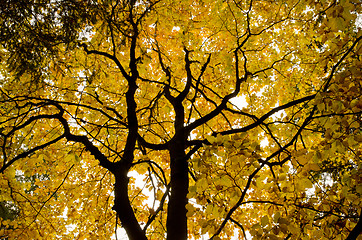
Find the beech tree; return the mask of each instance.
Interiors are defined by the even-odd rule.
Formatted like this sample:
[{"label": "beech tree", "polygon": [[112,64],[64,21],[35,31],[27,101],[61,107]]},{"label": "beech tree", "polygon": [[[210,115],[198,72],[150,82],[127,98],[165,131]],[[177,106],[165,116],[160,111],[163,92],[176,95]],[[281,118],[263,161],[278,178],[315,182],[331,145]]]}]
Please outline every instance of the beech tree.
[{"label": "beech tree", "polygon": [[362,110],[362,41],[359,0],[261,0],[126,0],[4,0],[0,5],[1,76],[0,85],[0,165],[1,239],[114,239],[117,228],[123,228],[130,240],[155,239],[183,240],[188,239],[356,239],[361,230],[362,150],[361,114]]}]

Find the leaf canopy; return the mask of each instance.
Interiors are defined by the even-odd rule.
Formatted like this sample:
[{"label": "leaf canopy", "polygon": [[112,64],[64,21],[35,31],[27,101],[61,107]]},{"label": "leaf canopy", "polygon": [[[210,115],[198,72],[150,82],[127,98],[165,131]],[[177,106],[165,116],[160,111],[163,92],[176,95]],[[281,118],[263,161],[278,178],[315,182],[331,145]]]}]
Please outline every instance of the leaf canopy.
[{"label": "leaf canopy", "polygon": [[130,239],[236,239],[357,239],[361,225],[362,163],[362,130],[361,126],[362,100],[362,44],[361,23],[356,20],[361,11],[360,2],[351,0],[331,1],[264,0],[260,1],[157,0],[138,1],[108,0],[24,1],[6,0],[0,7],[0,59],[0,187],[0,237],[11,239],[115,239],[115,229],[124,228]]}]

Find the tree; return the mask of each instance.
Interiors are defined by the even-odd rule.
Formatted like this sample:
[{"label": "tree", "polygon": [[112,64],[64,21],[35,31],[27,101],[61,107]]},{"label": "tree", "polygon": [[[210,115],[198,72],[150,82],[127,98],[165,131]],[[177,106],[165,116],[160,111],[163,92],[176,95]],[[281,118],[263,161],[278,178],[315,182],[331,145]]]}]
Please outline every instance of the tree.
[{"label": "tree", "polygon": [[361,223],[362,165],[361,161],[362,65],[361,57],[362,45],[360,23],[356,19],[361,8],[358,0],[324,1],[271,0],[225,1],[154,0],[138,1],[109,0],[25,1],[6,0],[1,6],[1,73],[0,94],[1,206],[12,212],[11,218],[2,217],[0,236],[12,239],[110,239],[118,225],[123,227],[130,239],[199,239],[202,235],[214,239],[228,239],[232,237],[260,239],[357,239]]}]

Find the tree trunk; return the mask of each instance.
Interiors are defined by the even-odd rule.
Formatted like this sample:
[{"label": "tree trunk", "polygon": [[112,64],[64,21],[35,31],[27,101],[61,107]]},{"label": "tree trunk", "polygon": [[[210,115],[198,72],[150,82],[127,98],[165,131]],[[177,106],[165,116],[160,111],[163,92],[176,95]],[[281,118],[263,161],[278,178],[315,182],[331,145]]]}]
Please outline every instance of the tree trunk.
[{"label": "tree trunk", "polygon": [[362,233],[362,209],[361,211],[358,223],[356,225],[350,233],[346,239],[347,240],[356,240],[358,236]]},{"label": "tree trunk", "polygon": [[131,205],[129,201],[128,194],[128,178],[126,173],[115,173],[115,204],[113,208],[116,212],[121,222],[123,228],[125,229],[129,239],[132,240],[148,240],[141,228],[135,216]]},{"label": "tree trunk", "polygon": [[187,240],[187,219],[186,215],[187,211],[186,209],[188,188],[189,187],[188,170],[188,165],[187,160],[185,157],[185,152],[184,147],[185,145],[183,136],[176,134],[174,140],[170,142],[169,150],[171,159],[171,194],[168,206],[167,229],[167,240]]}]

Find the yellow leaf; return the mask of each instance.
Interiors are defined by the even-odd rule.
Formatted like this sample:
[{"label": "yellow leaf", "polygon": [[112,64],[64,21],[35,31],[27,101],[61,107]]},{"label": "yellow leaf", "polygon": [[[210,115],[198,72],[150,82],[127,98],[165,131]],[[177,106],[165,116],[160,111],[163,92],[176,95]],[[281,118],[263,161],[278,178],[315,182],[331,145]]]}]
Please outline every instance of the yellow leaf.
[{"label": "yellow leaf", "polygon": [[359,184],[356,188],[356,192],[360,194],[362,194],[362,184]]},{"label": "yellow leaf", "polygon": [[265,226],[269,224],[269,217],[266,215],[264,215],[261,219],[261,226],[265,227]]},{"label": "yellow leaf", "polygon": [[312,164],[308,164],[307,167],[306,165],[307,169],[314,171],[319,171],[321,169],[318,164],[314,163],[310,163]]},{"label": "yellow leaf", "polygon": [[280,222],[279,221],[279,217],[280,219],[281,213],[280,212],[276,212],[273,217],[273,221],[276,223]]}]

